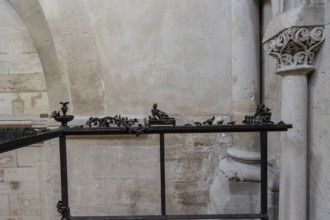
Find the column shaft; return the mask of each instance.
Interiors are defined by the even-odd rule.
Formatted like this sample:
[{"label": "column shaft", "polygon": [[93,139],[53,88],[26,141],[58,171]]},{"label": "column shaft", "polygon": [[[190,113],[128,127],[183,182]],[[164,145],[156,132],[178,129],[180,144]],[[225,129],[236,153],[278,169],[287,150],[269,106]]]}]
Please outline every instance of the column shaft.
[{"label": "column shaft", "polygon": [[293,128],[281,134],[281,158],[280,189],[279,220],[299,220],[306,219],[306,187],[307,169],[306,165],[307,161],[307,79],[306,75],[298,75],[287,75],[282,77],[282,118],[284,122],[291,123],[293,124]]},{"label": "column shaft", "polygon": [[[232,30],[232,77],[233,111],[233,120],[237,120],[237,123],[240,123],[246,114],[253,114],[259,101],[260,82],[259,77],[259,36],[258,1],[252,0],[247,1],[233,0],[231,5]],[[246,157],[246,152],[258,152],[259,148],[258,139],[256,135],[252,134],[234,135],[234,149],[229,150],[229,154],[234,157],[244,157],[238,159],[249,159],[249,156]],[[260,156],[256,154],[250,157],[250,159],[258,160]]]}]

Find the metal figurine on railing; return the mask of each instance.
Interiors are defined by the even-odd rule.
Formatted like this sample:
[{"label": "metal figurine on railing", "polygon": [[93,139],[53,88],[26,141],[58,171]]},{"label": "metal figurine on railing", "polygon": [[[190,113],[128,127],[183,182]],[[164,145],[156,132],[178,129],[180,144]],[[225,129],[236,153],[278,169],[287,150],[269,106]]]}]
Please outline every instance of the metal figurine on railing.
[{"label": "metal figurine on railing", "polygon": [[155,103],[154,102],[153,107],[151,110],[152,116],[149,116],[148,124],[151,126],[154,125],[171,125],[176,126],[176,122],[175,118],[171,117],[168,116],[168,114],[162,111],[157,108],[159,106]]},{"label": "metal figurine on railing", "polygon": [[271,109],[262,104],[257,106],[256,112],[253,116],[251,115],[246,115],[242,123],[248,125],[273,125],[274,123],[275,122],[271,121],[271,117],[272,113],[271,114]]},{"label": "metal figurine on railing", "polygon": [[[129,133],[135,133],[137,136],[144,133],[149,127],[154,126],[166,126],[170,125],[176,128],[176,119],[173,117],[171,117],[166,113],[158,109],[158,105],[154,102],[151,112],[151,116],[149,116],[146,124],[142,125],[136,118],[130,119],[128,117],[124,117],[120,115],[117,115],[113,117],[108,116],[100,118],[96,117],[90,117],[86,124],[88,126],[91,128],[107,128],[116,127],[123,128]],[[246,115],[240,126],[245,125],[272,125],[275,123],[271,120],[272,110],[263,104],[258,106],[254,115]],[[183,125],[183,127],[198,126],[236,126],[236,121],[231,120],[224,124],[224,120],[220,120],[215,122],[215,116],[212,117],[201,122],[195,120],[191,125],[190,123]],[[57,121],[61,122],[63,127],[68,127],[67,122],[72,120],[75,117],[72,115],[66,115],[68,108],[67,106],[70,102],[59,102],[62,106],[61,110],[62,112],[62,116],[59,111],[54,111],[51,116]],[[286,125],[282,121],[277,124],[280,125]]]},{"label": "metal figurine on railing", "polygon": [[62,114],[61,116],[60,111],[55,111],[51,114],[51,118],[54,118],[56,121],[61,122],[61,126],[64,127],[68,127],[67,124],[68,122],[73,120],[74,116],[72,115],[66,115],[67,111],[68,111],[68,107],[66,106],[71,102],[61,102],[59,103],[63,106],[61,108]]}]

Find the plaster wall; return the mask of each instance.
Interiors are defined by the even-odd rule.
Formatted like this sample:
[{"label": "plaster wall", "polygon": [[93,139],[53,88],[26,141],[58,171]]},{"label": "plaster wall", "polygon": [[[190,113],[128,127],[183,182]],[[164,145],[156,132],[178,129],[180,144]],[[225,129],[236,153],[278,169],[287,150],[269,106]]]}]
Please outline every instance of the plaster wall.
[{"label": "plaster wall", "polygon": [[[2,22],[0,36],[15,32],[19,39],[4,37],[6,44],[1,41],[0,66],[0,97],[6,101],[1,110],[5,121],[13,113],[12,98],[5,99],[9,89],[8,82],[17,78],[21,82],[12,87],[18,92],[40,93],[45,94],[43,101],[34,108],[26,108],[32,99],[26,95],[19,96],[25,104],[24,111],[16,112],[18,117],[29,113],[38,115],[56,110],[58,101],[70,101],[70,112],[77,116],[72,124],[81,125],[91,116],[122,114],[143,118],[150,114],[151,105],[157,101],[160,109],[177,118],[179,124],[203,121],[214,115],[219,120],[229,121],[232,113],[231,103],[231,58],[230,1],[208,0],[204,1],[190,0],[116,1],[12,0],[8,1],[2,0],[0,6],[1,13],[14,20],[19,24],[20,31],[3,29],[10,24],[10,19]],[[138,137],[69,138],[68,144],[70,203],[73,215],[148,214],[160,214],[158,168],[158,138],[154,136]],[[59,219],[55,207],[60,195],[58,140],[54,139],[42,145],[15,151],[1,157],[4,182],[0,180],[0,203],[4,209],[0,209],[0,219]],[[232,141],[231,134],[207,135],[170,135],[166,137],[166,148],[168,207],[169,213],[206,213],[209,200],[208,191],[217,170],[219,160],[226,156],[226,151]],[[28,122],[28,126],[59,126],[50,122],[36,120]],[[13,46],[17,61],[5,54],[8,44]],[[32,55],[23,59],[26,54],[24,48],[28,48]],[[18,126],[20,122],[14,119],[11,125]],[[19,190],[11,188],[17,185],[23,186]],[[11,62],[17,63],[9,68]],[[51,95],[47,98],[47,89]]]},{"label": "plaster wall", "polygon": [[330,218],[330,213],[329,209],[330,203],[330,174],[329,170],[330,164],[330,152],[329,145],[330,141],[329,134],[330,110],[330,89],[329,91],[330,83],[329,79],[330,69],[329,58],[330,44],[330,0],[325,1],[325,10],[326,14],[325,19],[325,29],[326,39],[316,61],[316,65],[317,69],[310,79],[310,135],[309,140],[310,144],[309,155],[310,153],[309,172],[309,198],[310,210],[309,219],[318,219],[325,220]]},{"label": "plaster wall", "polygon": [[166,1],[158,0],[153,1],[143,0],[122,1],[118,0],[102,0],[98,1],[86,0],[85,2],[93,28],[104,74],[104,83],[106,90],[105,103],[108,114],[136,114],[140,115],[150,111],[153,102],[157,102],[160,107],[166,106],[168,113],[186,115],[200,115],[227,114],[231,112],[231,56],[230,17],[230,1],[206,0],[208,1],[188,0],[178,1],[170,0]]}]

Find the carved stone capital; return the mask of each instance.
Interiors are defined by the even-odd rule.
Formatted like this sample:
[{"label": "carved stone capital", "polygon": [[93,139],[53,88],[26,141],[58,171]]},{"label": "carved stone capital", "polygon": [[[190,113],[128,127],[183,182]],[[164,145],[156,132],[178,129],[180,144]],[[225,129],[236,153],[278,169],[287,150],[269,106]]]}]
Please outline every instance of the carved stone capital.
[{"label": "carved stone capital", "polygon": [[278,63],[277,74],[287,74],[292,73],[299,74],[307,74],[316,69],[313,65],[314,59],[317,52],[320,48],[325,39],[325,34],[324,27],[320,26],[313,26],[309,27],[293,27],[286,29],[271,39],[264,43],[264,48],[269,55],[276,58]]}]

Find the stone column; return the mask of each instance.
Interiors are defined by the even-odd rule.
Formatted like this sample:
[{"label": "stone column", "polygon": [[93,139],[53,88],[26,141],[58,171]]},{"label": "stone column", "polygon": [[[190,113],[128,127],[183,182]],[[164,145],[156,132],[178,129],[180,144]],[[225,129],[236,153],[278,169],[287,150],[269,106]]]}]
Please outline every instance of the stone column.
[{"label": "stone column", "polygon": [[[259,93],[260,89],[259,76],[259,46],[258,1],[252,0],[247,1],[231,0],[232,46],[232,96],[233,120],[241,123],[245,115],[250,114],[254,115],[256,107],[259,103]],[[260,158],[258,139],[255,134],[233,134],[233,147],[227,150],[230,158],[221,162],[220,169],[231,178],[242,181],[254,181],[259,180],[259,172],[258,165]],[[249,169],[245,169],[247,164],[249,165],[254,164],[256,169]],[[229,166],[225,164],[234,160],[235,166]]]},{"label": "stone column", "polygon": [[313,27],[294,27],[286,29],[265,43],[265,49],[269,54],[277,59],[278,65],[277,74],[282,75],[282,100],[281,117],[283,122],[293,124],[293,129],[289,129],[289,131],[281,134],[280,190],[279,213],[279,220],[302,220],[306,219],[307,187],[307,119],[307,107],[308,99],[307,75],[315,70],[313,63],[316,52],[318,51],[325,38],[323,27],[311,26]]},{"label": "stone column", "polygon": [[[232,102],[233,120],[237,123],[242,123],[245,115],[253,115],[259,102],[259,93],[260,89],[259,76],[259,39],[259,19],[258,14],[259,5],[257,0],[250,0],[246,1],[236,0],[231,0],[232,48]],[[219,168],[220,172],[211,187],[210,192],[210,197],[211,203],[209,209],[209,213],[251,213],[258,212],[259,207],[258,202],[260,174],[260,165],[259,140],[256,134],[241,134],[233,134],[233,147],[228,150],[228,157],[220,161]]]}]

